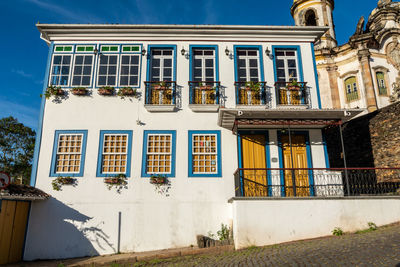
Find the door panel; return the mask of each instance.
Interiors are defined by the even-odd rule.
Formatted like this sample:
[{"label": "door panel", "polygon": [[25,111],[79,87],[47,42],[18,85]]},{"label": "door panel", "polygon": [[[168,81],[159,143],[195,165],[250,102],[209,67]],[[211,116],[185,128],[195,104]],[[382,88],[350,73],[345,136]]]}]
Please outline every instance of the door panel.
[{"label": "door panel", "polygon": [[[283,167],[286,168],[308,168],[307,157],[306,139],[304,135],[291,135],[292,147],[292,152],[290,148],[289,135],[282,135],[281,137],[283,156]],[[310,196],[309,177],[308,170],[286,170],[284,176],[285,174],[285,186],[286,196],[294,196],[293,182],[296,187],[296,196]],[[293,155],[293,167],[292,166],[292,160],[291,155]]]},{"label": "door panel", "polygon": [[246,196],[268,196],[268,187],[266,167],[266,150],[265,152],[266,136],[264,135],[241,135],[242,151],[242,158],[243,168],[248,169],[264,169],[262,170],[245,170],[243,174],[244,178],[243,180],[244,194]]}]

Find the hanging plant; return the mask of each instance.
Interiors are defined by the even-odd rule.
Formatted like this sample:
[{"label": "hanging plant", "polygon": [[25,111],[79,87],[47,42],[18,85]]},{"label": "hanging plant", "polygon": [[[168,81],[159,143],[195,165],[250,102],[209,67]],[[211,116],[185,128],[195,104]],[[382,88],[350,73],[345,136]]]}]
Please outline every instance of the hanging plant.
[{"label": "hanging plant", "polygon": [[98,89],[98,93],[101,95],[109,96],[114,94],[114,89],[115,91],[114,87],[108,86],[104,86]]},{"label": "hanging plant", "polygon": [[169,196],[169,191],[171,187],[171,184],[169,180],[166,176],[160,175],[152,175],[150,178],[150,184],[153,184],[155,187],[155,191],[162,195]]},{"label": "hanging plant", "polygon": [[81,96],[87,95],[88,91],[89,90],[85,87],[76,87],[71,89],[71,93],[74,95]]},{"label": "hanging plant", "polygon": [[75,186],[77,185],[77,181],[76,178],[69,177],[62,177],[60,176],[53,180],[52,183],[53,190],[57,191],[61,191],[62,186],[65,185],[70,185]]},{"label": "hanging plant", "polygon": [[123,87],[118,90],[117,95],[121,97],[129,96],[136,97],[138,96],[137,90],[130,87]]},{"label": "hanging plant", "polygon": [[122,189],[127,187],[127,178],[125,174],[119,174],[119,175],[111,177],[107,177],[104,179],[104,183],[106,184],[108,189],[111,190],[114,186],[119,194]]},{"label": "hanging plant", "polygon": [[259,82],[249,81],[251,82],[246,82],[245,86],[246,90],[248,90],[252,91],[256,93],[259,93],[261,89],[261,84]]},{"label": "hanging plant", "polygon": [[64,95],[64,90],[61,89],[61,87],[57,87],[53,85],[48,87],[47,86],[46,92],[45,90],[44,94],[41,94],[40,97],[44,97],[43,96],[47,99],[48,99],[52,96],[60,96]]}]

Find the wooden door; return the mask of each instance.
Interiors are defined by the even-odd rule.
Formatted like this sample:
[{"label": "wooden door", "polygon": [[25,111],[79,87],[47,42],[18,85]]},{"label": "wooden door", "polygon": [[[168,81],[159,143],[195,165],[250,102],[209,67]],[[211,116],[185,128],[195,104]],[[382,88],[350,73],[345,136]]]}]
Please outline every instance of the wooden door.
[{"label": "wooden door", "polygon": [[[299,170],[296,168],[308,168],[307,159],[307,155],[306,140],[304,135],[295,135],[295,134],[291,136],[292,146],[292,152],[290,148],[289,136],[285,135],[281,136],[282,147],[283,155],[283,168],[293,168],[298,170],[288,170],[284,172],[285,180],[285,187],[286,197],[294,196],[294,190],[293,183],[295,183],[296,191],[296,196],[310,196],[309,177],[308,170]],[[292,164],[292,154],[293,156],[293,167]]]},{"label": "wooden door", "polygon": [[14,263],[18,262],[22,260],[24,242],[25,238],[25,234],[28,216],[29,206],[29,202],[16,201],[6,200],[2,200],[1,206],[0,217],[0,264]]},{"label": "wooden door", "polygon": [[263,169],[261,170],[245,170],[243,173],[243,184],[244,196],[268,196],[268,187],[266,165],[266,155],[265,151],[266,139],[266,135],[241,135],[242,151],[242,164],[244,169]]}]

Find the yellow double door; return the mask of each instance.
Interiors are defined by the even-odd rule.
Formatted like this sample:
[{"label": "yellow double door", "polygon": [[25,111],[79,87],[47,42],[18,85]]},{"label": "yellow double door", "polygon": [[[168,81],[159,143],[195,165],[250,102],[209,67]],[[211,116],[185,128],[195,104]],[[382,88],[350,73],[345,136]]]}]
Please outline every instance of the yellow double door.
[{"label": "yellow double door", "polygon": [[[244,196],[268,196],[269,192],[271,192],[271,185],[268,184],[268,175],[275,175],[267,171],[266,158],[266,135],[262,134],[246,134],[241,136],[242,155],[243,181],[243,186]],[[293,168],[307,168],[307,153],[305,135],[292,135],[291,137],[292,149],[290,149],[289,135],[282,135],[281,137],[283,162],[283,168],[292,168],[292,161],[293,163]],[[283,172],[284,180],[285,196],[294,196],[294,192],[296,192],[296,196],[310,196],[308,170],[287,170]],[[294,183],[296,186],[296,191],[294,191]]]}]

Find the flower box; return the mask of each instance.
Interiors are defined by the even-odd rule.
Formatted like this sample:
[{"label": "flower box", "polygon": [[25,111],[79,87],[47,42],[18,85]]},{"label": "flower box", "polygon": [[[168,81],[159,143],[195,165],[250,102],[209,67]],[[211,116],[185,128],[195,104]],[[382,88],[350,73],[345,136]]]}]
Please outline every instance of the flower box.
[{"label": "flower box", "polygon": [[137,95],[137,91],[135,89],[128,87],[123,87],[125,88],[120,88],[118,92],[118,95],[121,96],[135,96]]},{"label": "flower box", "polygon": [[47,100],[48,99],[52,96],[63,96],[65,93],[63,89],[60,88],[62,87],[49,86],[44,93],[44,94],[39,95],[42,97],[44,96]]},{"label": "flower box", "polygon": [[82,96],[86,95],[88,92],[87,88],[81,87],[76,87],[78,88],[73,88],[72,87],[71,92],[73,95]]},{"label": "flower box", "polygon": [[52,185],[53,189],[57,191],[61,191],[61,187],[64,185],[71,185],[76,186],[76,179],[71,177],[60,177],[62,176],[58,177],[52,181]]},{"label": "flower box", "polygon": [[150,183],[152,184],[159,185],[166,184],[167,182],[167,177],[163,176],[152,176],[150,179]]},{"label": "flower box", "polygon": [[295,90],[299,91],[300,90],[300,86],[296,85],[288,85],[287,88],[289,90]]},{"label": "flower box", "polygon": [[98,94],[106,96],[109,96],[114,94],[114,87],[102,87],[98,89]]},{"label": "flower box", "polygon": [[213,87],[208,85],[206,86],[199,86],[199,89],[202,90],[209,90],[213,89]]}]

